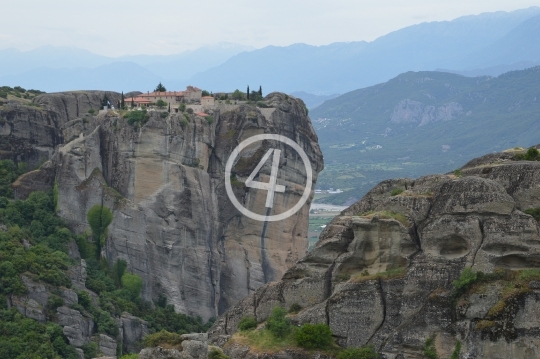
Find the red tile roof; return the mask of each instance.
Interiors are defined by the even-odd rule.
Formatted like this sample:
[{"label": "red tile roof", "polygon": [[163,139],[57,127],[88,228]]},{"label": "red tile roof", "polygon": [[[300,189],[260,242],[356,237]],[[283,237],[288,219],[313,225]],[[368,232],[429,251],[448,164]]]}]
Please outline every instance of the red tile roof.
[{"label": "red tile roof", "polygon": [[147,100],[147,99],[140,96],[139,97],[131,98],[125,98],[124,101],[128,104],[132,102],[132,100],[136,103],[150,103],[153,101]]},{"label": "red tile roof", "polygon": [[209,116],[209,115],[203,112],[195,112],[196,115],[201,117],[205,117]]},{"label": "red tile roof", "polygon": [[157,97],[176,96],[183,96],[185,92],[183,91],[168,91],[166,92],[153,92],[145,94],[142,94],[139,96],[144,97]]},{"label": "red tile roof", "polygon": [[215,97],[209,96],[203,96],[202,99],[212,99]]}]

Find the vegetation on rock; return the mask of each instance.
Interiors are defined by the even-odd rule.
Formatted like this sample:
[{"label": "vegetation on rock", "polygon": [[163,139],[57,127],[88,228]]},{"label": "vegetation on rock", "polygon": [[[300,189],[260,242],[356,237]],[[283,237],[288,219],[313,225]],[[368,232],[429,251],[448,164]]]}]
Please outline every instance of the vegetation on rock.
[{"label": "vegetation on rock", "polygon": [[238,326],[239,330],[248,330],[253,329],[257,327],[257,322],[254,316],[246,316],[244,317],[243,317]]},{"label": "vegetation on rock", "polygon": [[295,334],[295,338],[299,346],[303,347],[307,349],[322,349],[326,348],[331,345],[332,341],[332,333],[328,325],[324,324],[308,324],[301,325],[301,327]]},{"label": "vegetation on rock", "polygon": [[107,229],[111,222],[113,218],[112,212],[107,207],[99,205],[95,205],[88,211],[87,218],[89,224],[91,228],[94,240],[96,244],[96,258],[100,259],[101,252],[101,248],[104,246],[107,235]]}]

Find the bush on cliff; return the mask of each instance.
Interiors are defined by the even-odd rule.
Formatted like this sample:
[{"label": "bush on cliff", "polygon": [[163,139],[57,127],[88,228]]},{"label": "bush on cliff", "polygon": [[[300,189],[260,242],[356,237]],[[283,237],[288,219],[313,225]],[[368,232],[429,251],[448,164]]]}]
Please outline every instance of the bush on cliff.
[{"label": "bush on cliff", "polygon": [[100,258],[101,253],[101,249],[105,242],[107,234],[107,229],[113,218],[112,212],[105,206],[95,205],[88,211],[87,218],[89,224],[91,228],[94,240],[96,244],[96,258]]},{"label": "bush on cliff", "polygon": [[288,318],[286,318],[287,310],[279,306],[275,306],[272,313],[268,319],[265,328],[271,332],[275,336],[281,338],[285,337],[290,331],[291,326]]},{"label": "bush on cliff", "polygon": [[515,160],[536,161],[540,160],[540,153],[536,148],[532,147],[530,148],[529,148],[525,154],[517,153],[514,157]]},{"label": "bush on cliff", "polygon": [[324,324],[305,324],[295,333],[295,338],[299,346],[303,347],[307,349],[323,349],[328,347],[332,342],[332,333],[328,325]]},{"label": "bush on cliff", "polygon": [[336,359],[376,359],[381,358],[372,346],[365,346],[367,347],[355,348],[348,348],[340,351],[336,357]]},{"label": "bush on cliff", "polygon": [[128,124],[133,125],[137,125],[141,126],[144,125],[149,118],[149,116],[146,110],[134,110],[126,113],[123,117],[127,119]]},{"label": "bush on cliff", "polygon": [[155,347],[160,346],[168,349],[173,348],[181,349],[183,347],[181,346],[182,340],[181,335],[163,330],[153,334],[146,335],[143,340],[143,345],[146,347]]},{"label": "bush on cliff", "polygon": [[244,330],[242,331],[253,329],[257,327],[257,323],[256,319],[252,316],[246,316],[242,318],[238,326],[239,330]]}]

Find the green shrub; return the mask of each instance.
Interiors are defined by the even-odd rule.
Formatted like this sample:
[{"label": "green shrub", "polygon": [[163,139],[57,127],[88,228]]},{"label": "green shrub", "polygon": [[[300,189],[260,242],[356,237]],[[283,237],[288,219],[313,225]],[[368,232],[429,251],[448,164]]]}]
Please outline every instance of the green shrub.
[{"label": "green shrub", "polygon": [[404,192],[404,190],[400,188],[396,188],[398,189],[393,189],[391,192],[391,196],[395,196],[400,194]]},{"label": "green shrub", "polygon": [[275,337],[283,338],[289,333],[290,329],[290,321],[285,317],[286,313],[285,309],[279,306],[277,306],[273,309],[272,313],[268,319],[265,328],[271,332]]},{"label": "green shrub", "polygon": [[5,91],[0,91],[0,98],[2,98],[7,99],[8,93]]},{"label": "green shrub", "polygon": [[438,357],[435,346],[434,342],[434,338],[430,338],[426,339],[426,340],[423,347],[423,353],[427,358],[432,359],[438,359]]},{"label": "green shrub", "polygon": [[168,117],[169,113],[167,112],[161,112],[160,115],[161,118],[164,119]]},{"label": "green shrub", "polygon": [[184,112],[186,109],[186,105],[183,103],[182,102],[179,106],[179,110],[180,112]]},{"label": "green shrub", "polygon": [[455,176],[459,178],[462,177],[462,171],[459,169],[457,169],[453,171],[453,173]]},{"label": "green shrub", "polygon": [[182,338],[181,340],[181,335],[163,330],[153,334],[146,335],[143,340],[143,345],[146,347],[155,347],[160,346],[167,345],[172,347],[181,348]]},{"label": "green shrub", "polygon": [[301,311],[302,307],[302,306],[297,303],[293,303],[290,307],[289,309],[289,313],[297,313]]},{"label": "green shrub", "polygon": [[379,355],[372,346],[365,346],[367,347],[355,348],[349,348],[342,350],[337,354],[336,359],[378,359]]},{"label": "green shrub", "polygon": [[110,313],[104,310],[98,310],[96,315],[94,317],[98,328],[98,332],[107,334],[113,336],[118,335],[118,328],[114,320],[111,316]]},{"label": "green shrub", "polygon": [[132,299],[136,299],[140,294],[142,290],[143,282],[142,284],[142,279],[138,275],[125,272],[121,278],[122,287],[126,289],[130,294]]},{"label": "green shrub", "polygon": [[96,258],[99,258],[101,254],[101,249],[105,242],[107,234],[107,229],[109,225],[112,221],[113,217],[112,213],[107,207],[99,205],[95,205],[88,211],[87,218],[88,222],[91,228],[94,240],[96,244]]},{"label": "green shrub", "polygon": [[257,327],[257,323],[256,319],[252,316],[246,316],[242,318],[238,326],[239,330],[243,330],[242,331],[253,329]]},{"label": "green shrub", "polygon": [[539,151],[536,148],[532,147],[530,148],[529,148],[525,154],[517,153],[514,157],[515,160],[537,161],[540,160],[540,155]]},{"label": "green shrub", "polygon": [[156,106],[159,108],[163,108],[167,106],[167,102],[164,101],[160,99],[156,101]]},{"label": "green shrub", "polygon": [[137,125],[144,125],[149,118],[149,116],[146,110],[134,110],[126,113],[123,117],[127,119],[128,124],[132,125],[136,124]]},{"label": "green shrub", "polygon": [[112,277],[114,281],[117,288],[119,288],[123,285],[121,281],[127,267],[127,263],[125,260],[119,259],[118,259],[113,266],[112,273]]},{"label": "green shrub", "polygon": [[91,108],[91,109],[88,110],[88,113],[92,115],[95,113],[95,110]]},{"label": "green shrub", "polygon": [[230,359],[230,357],[228,356],[220,350],[215,348],[213,348],[208,354],[208,359]]},{"label": "green shrub", "polygon": [[322,349],[328,347],[332,342],[332,333],[328,325],[324,324],[305,324],[295,333],[295,338],[299,346],[309,349]]},{"label": "green shrub", "polygon": [[47,309],[53,312],[55,312],[57,308],[63,306],[64,304],[64,300],[61,298],[55,295],[51,295],[48,300],[47,303]]},{"label": "green shrub", "polygon": [[83,308],[87,309],[90,308],[91,304],[91,299],[89,294],[85,291],[81,291],[77,293],[78,295],[78,304],[80,304]]},{"label": "green shrub", "polygon": [[461,351],[461,345],[462,347],[461,341],[458,340],[456,343],[455,348],[450,358],[451,359],[459,359],[459,355]]},{"label": "green shrub", "polygon": [[139,359],[139,355],[137,354],[126,354],[122,356],[118,359]]},{"label": "green shrub", "polygon": [[535,220],[540,222],[540,208],[531,208],[526,210],[525,209],[524,213],[531,215]]},{"label": "green shrub", "polygon": [[97,343],[93,342],[89,342],[91,343],[87,343],[83,344],[82,349],[83,350],[85,359],[92,359],[98,357],[98,348]]},{"label": "green shrub", "polygon": [[466,292],[468,288],[477,281],[479,275],[470,268],[465,268],[457,280],[453,281],[454,291],[454,296],[458,296]]},{"label": "green shrub", "polygon": [[213,124],[214,120],[213,116],[206,116],[205,118],[208,124]]},{"label": "green shrub", "polygon": [[193,108],[187,108],[186,112],[189,114],[193,114],[194,112]]}]

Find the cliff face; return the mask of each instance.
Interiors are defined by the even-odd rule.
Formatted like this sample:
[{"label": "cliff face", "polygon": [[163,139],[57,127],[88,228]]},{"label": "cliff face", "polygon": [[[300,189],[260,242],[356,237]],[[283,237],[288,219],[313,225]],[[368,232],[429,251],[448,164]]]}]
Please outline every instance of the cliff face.
[{"label": "cliff face", "polygon": [[116,103],[120,97],[119,93],[98,91],[72,92],[39,95],[26,105],[24,101],[17,102],[13,101],[6,102],[0,109],[0,158],[5,159],[11,159],[18,162],[23,161],[28,163],[31,169],[51,158],[56,147],[71,139],[64,137],[64,130],[68,121],[91,121],[92,117],[87,111],[93,109],[97,112],[104,95],[106,94],[112,103]]},{"label": "cliff face", "polygon": [[[239,213],[227,197],[224,184],[224,166],[231,152],[240,142],[256,134],[269,133],[279,134],[295,140],[306,152],[310,160],[315,180],[322,167],[322,157],[315,134],[301,102],[274,92],[264,99],[270,108],[261,109],[246,105],[214,110],[212,123],[201,117],[191,115],[188,123],[182,114],[173,114],[163,119],[158,112],[149,112],[150,117],[143,127],[129,125],[126,120],[111,112],[84,121],[75,119],[65,123],[63,135],[75,139],[59,148],[52,160],[42,169],[53,168],[58,189],[58,213],[77,232],[89,231],[86,215],[95,204],[105,205],[113,211],[114,217],[103,253],[111,263],[119,259],[127,260],[129,270],[142,277],[144,282],[143,298],[150,300],[164,294],[176,310],[206,320],[217,315],[267,282],[280,279],[283,273],[306,253],[309,201],[294,215],[282,221],[265,223],[249,219]],[[305,169],[294,150],[282,144],[265,141],[255,144],[242,153],[233,169],[238,179],[246,179],[269,147],[279,147],[282,151],[279,179],[286,188],[285,194],[276,194],[274,213],[279,213],[293,206],[301,197],[306,180]],[[236,185],[234,190],[239,201],[253,211],[263,210],[267,192]],[[270,174],[270,165],[261,169],[259,177],[263,183]],[[20,187],[32,182],[32,174],[19,179]],[[73,104],[65,108],[77,108]]]},{"label": "cliff face", "polygon": [[[295,302],[304,308],[290,319],[295,323],[325,323],[329,325],[338,344],[345,347],[356,347],[371,344],[388,358],[422,358],[425,341],[431,337],[439,357],[450,357],[459,339],[462,343],[461,358],[535,358],[540,356],[540,341],[537,334],[540,329],[540,283],[537,278],[540,265],[540,227],[535,219],[522,211],[540,207],[540,162],[512,162],[512,155],[504,153],[482,157],[462,167],[463,178],[452,175],[427,176],[416,180],[402,179],[384,181],[371,190],[363,199],[344,211],[327,226],[315,248],[283,275],[282,281],[267,284],[228,310],[209,331],[210,341],[221,345],[236,332],[238,323],[243,316],[252,315],[260,322],[265,321],[274,306],[279,305],[289,308]],[[471,268],[474,273],[481,271],[477,284],[457,293],[452,282],[459,278],[464,268]],[[247,348],[240,350],[238,345],[227,345],[228,353],[237,358],[250,358],[256,356]]]}]

